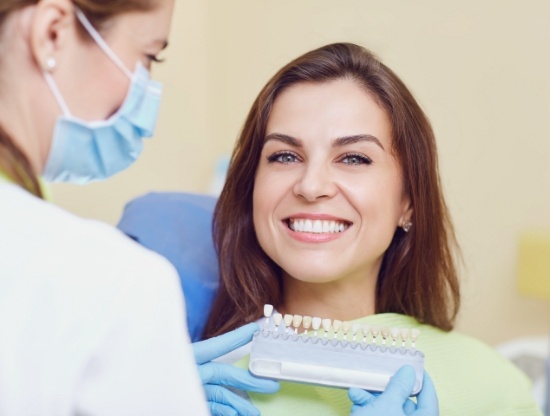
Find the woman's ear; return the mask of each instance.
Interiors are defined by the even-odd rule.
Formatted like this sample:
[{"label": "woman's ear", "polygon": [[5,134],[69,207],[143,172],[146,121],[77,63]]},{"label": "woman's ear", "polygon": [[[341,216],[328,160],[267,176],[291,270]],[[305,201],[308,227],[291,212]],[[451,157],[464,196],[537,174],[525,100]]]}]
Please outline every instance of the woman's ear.
[{"label": "woman's ear", "polygon": [[36,4],[35,9],[30,22],[30,35],[31,53],[38,66],[44,70],[49,72],[53,71],[64,47],[67,41],[75,32],[73,27],[76,20],[74,14],[74,4],[69,0],[42,0]]},{"label": "woman's ear", "polygon": [[402,224],[410,223],[412,222],[413,208],[409,197],[405,196],[403,199],[402,209],[402,213],[399,219],[399,221],[398,226],[402,227],[404,225]]}]

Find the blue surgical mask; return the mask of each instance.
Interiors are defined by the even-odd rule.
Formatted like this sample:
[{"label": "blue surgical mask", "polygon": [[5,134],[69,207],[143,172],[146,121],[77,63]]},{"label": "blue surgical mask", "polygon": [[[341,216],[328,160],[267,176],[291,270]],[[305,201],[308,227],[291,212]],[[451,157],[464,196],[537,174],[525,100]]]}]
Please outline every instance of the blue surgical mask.
[{"label": "blue surgical mask", "polygon": [[158,113],[162,88],[161,84],[150,79],[148,70],[139,62],[132,74],[106,43],[81,11],[77,9],[76,16],[99,46],[130,79],[131,83],[127,96],[118,111],[106,120],[96,121],[85,121],[72,116],[54,80],[48,72],[44,72],[44,76],[64,114],[57,119],[48,159],[43,174],[45,180],[53,182],[69,182],[82,184],[107,178],[129,167],[139,156],[143,148],[143,137],[149,137],[153,135]]}]

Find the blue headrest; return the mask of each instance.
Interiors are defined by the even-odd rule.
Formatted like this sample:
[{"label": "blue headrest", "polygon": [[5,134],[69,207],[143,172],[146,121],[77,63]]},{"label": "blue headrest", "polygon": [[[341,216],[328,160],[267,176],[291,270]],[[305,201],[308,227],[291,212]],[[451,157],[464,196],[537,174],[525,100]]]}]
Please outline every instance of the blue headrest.
[{"label": "blue headrest", "polygon": [[186,303],[187,321],[191,339],[195,341],[200,339],[218,284],[218,263],[212,240],[211,228],[212,216],[216,200],[213,196],[185,193],[151,193],[133,200],[126,205],[118,228],[144,246],[164,256],[175,266],[179,274]]}]

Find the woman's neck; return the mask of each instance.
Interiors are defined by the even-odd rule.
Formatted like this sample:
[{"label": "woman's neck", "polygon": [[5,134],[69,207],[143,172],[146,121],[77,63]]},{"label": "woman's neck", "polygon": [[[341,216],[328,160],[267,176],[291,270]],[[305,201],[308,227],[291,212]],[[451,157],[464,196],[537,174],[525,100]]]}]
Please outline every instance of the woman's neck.
[{"label": "woman's neck", "polygon": [[284,313],[304,315],[343,320],[351,320],[370,315],[375,313],[375,302],[376,278],[364,278],[359,281],[340,280],[322,283],[303,282],[285,274],[283,278],[284,284],[284,291],[283,295],[284,303],[278,306],[279,312]]}]

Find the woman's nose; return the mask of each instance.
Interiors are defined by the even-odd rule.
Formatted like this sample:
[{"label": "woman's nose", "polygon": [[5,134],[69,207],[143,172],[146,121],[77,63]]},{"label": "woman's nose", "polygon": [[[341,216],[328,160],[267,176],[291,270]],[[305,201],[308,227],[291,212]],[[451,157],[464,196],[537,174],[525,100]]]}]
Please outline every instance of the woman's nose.
[{"label": "woman's nose", "polygon": [[329,198],[335,195],[337,191],[337,187],[331,174],[329,169],[325,166],[321,164],[317,165],[309,164],[304,167],[294,186],[294,194],[308,201],[312,202],[322,198]]}]

